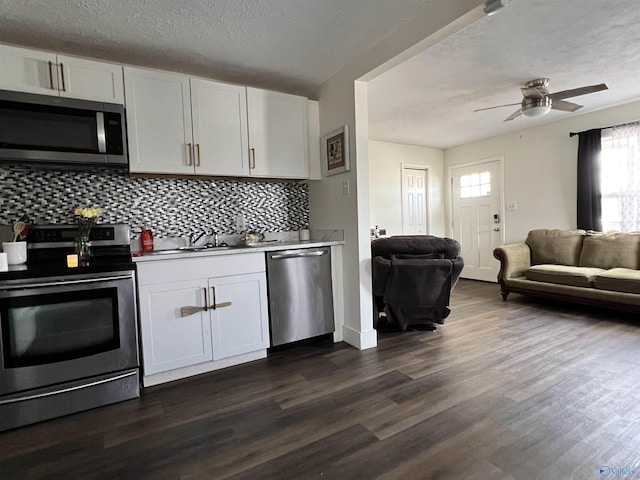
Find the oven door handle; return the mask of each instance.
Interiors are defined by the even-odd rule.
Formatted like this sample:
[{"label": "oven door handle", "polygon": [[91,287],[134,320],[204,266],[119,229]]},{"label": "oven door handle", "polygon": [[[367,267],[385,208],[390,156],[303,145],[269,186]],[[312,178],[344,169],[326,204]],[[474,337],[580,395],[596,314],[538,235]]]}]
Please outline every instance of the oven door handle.
[{"label": "oven door handle", "polygon": [[128,275],[109,276],[94,278],[75,280],[60,280],[48,282],[22,284],[6,286],[2,287],[2,290],[12,290],[36,288],[47,287],[64,286],[82,284],[93,283],[129,279],[133,278],[133,274],[126,274]]}]

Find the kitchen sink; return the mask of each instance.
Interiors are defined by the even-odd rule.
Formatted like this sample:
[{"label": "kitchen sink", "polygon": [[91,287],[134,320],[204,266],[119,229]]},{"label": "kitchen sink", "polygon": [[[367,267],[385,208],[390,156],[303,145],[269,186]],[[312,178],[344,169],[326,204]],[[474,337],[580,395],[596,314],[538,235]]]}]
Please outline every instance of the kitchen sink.
[{"label": "kitchen sink", "polygon": [[143,253],[144,256],[151,255],[163,255],[185,253],[195,252],[229,250],[234,247],[224,245],[226,246],[186,246],[169,249],[159,250],[155,250],[152,252],[147,252]]}]

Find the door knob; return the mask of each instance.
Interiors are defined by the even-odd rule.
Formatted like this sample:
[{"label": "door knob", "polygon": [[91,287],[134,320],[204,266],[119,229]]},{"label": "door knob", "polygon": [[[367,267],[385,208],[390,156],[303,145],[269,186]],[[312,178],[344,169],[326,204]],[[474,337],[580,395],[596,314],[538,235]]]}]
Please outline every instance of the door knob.
[{"label": "door knob", "polygon": [[500,230],[500,228],[496,227],[492,229],[494,230],[492,231],[499,232]]}]

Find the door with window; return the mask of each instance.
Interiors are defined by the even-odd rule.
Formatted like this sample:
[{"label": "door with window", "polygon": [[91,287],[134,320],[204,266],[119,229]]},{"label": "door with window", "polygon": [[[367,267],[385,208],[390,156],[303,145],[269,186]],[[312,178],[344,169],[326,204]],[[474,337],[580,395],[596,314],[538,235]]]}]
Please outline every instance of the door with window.
[{"label": "door with window", "polygon": [[493,249],[503,243],[502,221],[503,217],[502,200],[502,174],[500,159],[476,164],[452,168],[452,236],[461,243],[463,256],[465,264],[461,277],[471,279],[496,282],[500,263],[493,257]]}]

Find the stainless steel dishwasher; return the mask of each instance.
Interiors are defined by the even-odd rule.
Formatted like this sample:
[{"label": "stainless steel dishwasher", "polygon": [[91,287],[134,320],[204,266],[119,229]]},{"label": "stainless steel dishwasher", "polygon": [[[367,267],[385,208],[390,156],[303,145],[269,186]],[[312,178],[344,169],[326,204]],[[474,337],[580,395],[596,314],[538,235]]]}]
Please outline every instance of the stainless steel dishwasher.
[{"label": "stainless steel dishwasher", "polygon": [[267,253],[267,268],[271,343],[272,347],[333,332],[334,326],[331,272],[331,253],[328,247],[285,250]]}]

